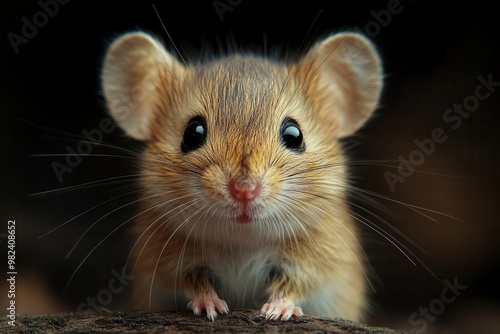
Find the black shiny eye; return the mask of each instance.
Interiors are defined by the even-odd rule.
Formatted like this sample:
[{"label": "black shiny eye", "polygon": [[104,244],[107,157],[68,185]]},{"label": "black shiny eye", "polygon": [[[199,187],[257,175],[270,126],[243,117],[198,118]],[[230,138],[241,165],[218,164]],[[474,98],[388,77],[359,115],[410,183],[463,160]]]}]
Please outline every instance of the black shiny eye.
[{"label": "black shiny eye", "polygon": [[295,151],[302,152],[305,150],[305,146],[302,133],[296,121],[287,117],[283,122],[281,128],[281,141],[284,146],[289,149]]},{"label": "black shiny eye", "polygon": [[203,117],[197,116],[192,119],[187,126],[184,133],[182,142],[181,147],[182,152],[186,153],[197,149],[203,146],[206,140],[207,134],[207,129],[205,120]]}]

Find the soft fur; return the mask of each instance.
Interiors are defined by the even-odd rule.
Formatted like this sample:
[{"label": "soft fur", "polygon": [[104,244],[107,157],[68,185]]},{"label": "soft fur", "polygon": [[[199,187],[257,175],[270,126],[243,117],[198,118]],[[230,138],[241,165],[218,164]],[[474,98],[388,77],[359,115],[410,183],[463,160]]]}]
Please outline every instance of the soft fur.
[{"label": "soft fur", "polygon": [[[304,313],[360,320],[366,307],[364,261],[354,222],[345,200],[348,183],[347,163],[337,139],[353,133],[363,125],[376,107],[382,86],[380,61],[372,45],[363,36],[352,33],[338,33],[318,43],[299,61],[290,65],[255,55],[234,54],[215,60],[188,66],[178,61],[149,35],[140,32],[123,35],[108,48],[103,69],[103,90],[111,113],[130,136],[149,142],[141,160],[141,192],[140,207],[133,230],[136,237],[134,275],[135,295],[138,307],[151,307],[155,309],[183,309],[188,301],[195,314],[205,310],[210,319],[230,308],[262,308],[262,312],[270,319],[284,319]],[[259,195],[248,207],[253,221],[244,225],[234,220],[242,208],[229,194],[228,183],[232,180],[262,185]],[[207,142],[200,149],[186,153],[180,151],[184,130],[194,116],[203,116],[207,123]],[[287,116],[296,120],[303,134],[306,147],[305,152],[294,152],[283,146],[279,136],[281,124]]]}]

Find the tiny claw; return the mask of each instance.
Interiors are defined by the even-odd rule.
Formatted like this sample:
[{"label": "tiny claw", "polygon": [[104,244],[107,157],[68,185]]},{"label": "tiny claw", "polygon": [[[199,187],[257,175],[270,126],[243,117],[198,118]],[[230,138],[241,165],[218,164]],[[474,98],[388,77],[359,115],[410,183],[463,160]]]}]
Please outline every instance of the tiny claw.
[{"label": "tiny claw", "polygon": [[272,301],[263,305],[260,311],[261,312],[261,316],[265,316],[266,320],[279,320],[286,321],[290,319],[294,315],[297,317],[304,315],[300,307],[296,306],[292,303],[286,303],[282,301]]},{"label": "tiny claw", "polygon": [[218,315],[213,306],[212,304],[209,308],[208,306],[206,310],[207,316],[207,318],[213,322]]},{"label": "tiny claw", "polygon": [[265,303],[262,307],[260,311],[260,315],[263,316],[266,314],[269,309],[269,305],[270,307],[269,303]]},{"label": "tiny claw", "polygon": [[290,308],[286,310],[282,315],[281,319],[282,321],[286,321],[290,319],[294,312],[294,309]]},{"label": "tiny claw", "polygon": [[187,306],[188,308],[192,309],[194,315],[196,316],[200,315],[201,311],[201,309],[198,304],[197,302],[196,304],[192,301],[190,301]]},{"label": "tiny claw", "polygon": [[196,298],[188,303],[187,307],[193,310],[193,314],[197,316],[202,314],[203,310],[205,310],[209,320],[214,321],[217,316],[218,316],[218,312],[222,314],[227,314],[229,311],[227,304],[224,300],[219,299],[216,294],[212,295],[206,295]]}]

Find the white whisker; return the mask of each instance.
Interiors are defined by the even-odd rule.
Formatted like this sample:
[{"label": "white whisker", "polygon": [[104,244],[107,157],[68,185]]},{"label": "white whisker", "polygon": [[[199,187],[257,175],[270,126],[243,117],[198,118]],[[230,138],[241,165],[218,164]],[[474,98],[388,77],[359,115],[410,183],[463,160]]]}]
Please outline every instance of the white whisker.
[{"label": "white whisker", "polygon": [[76,242],[75,244],[70,250],[64,258],[68,258],[78,245],[87,233],[99,222],[103,219],[115,212],[133,204],[144,200],[149,198],[162,196],[165,194],[163,193],[159,193],[161,194],[156,194],[141,198],[127,203],[116,208],[102,216],[88,227],[82,234]]},{"label": "white whisker", "polygon": [[192,217],[197,213],[195,212],[190,215],[181,223],[179,225],[171,234],[165,243],[162,247],[159,255],[153,270],[152,275],[150,286],[149,295],[149,309],[151,309],[152,297],[154,282],[156,274],[160,261],[167,246],[170,241],[173,237],[183,226],[187,224]]},{"label": "white whisker", "polygon": [[[178,210],[183,207],[185,207],[173,216],[168,218],[164,221],[158,226],[152,232],[145,242],[139,253],[136,257],[136,260],[133,266],[132,272],[134,272],[137,264],[140,258],[142,253],[152,237],[153,237],[160,228],[165,226],[168,221],[172,220],[184,210],[197,203],[196,199],[181,204],[176,206],[165,212],[153,221],[140,235],[135,242],[129,255],[126,262],[128,264],[129,261],[134,249],[142,238],[149,230],[153,226],[159,221],[174,211]],[[177,197],[164,202],[159,203],[157,206],[160,207],[165,206],[174,201],[181,199],[190,197],[190,195],[185,195],[183,196]]]},{"label": "white whisker", "polygon": [[105,201],[96,205],[91,208],[84,211],[61,224],[45,233],[42,235],[38,236],[38,240],[50,234],[69,223],[74,220],[95,209],[106,204],[119,198],[133,193],[136,191],[132,191],[122,194],[121,194],[111,199]]},{"label": "white whisker", "polygon": [[463,221],[451,215],[440,212],[436,210],[428,209],[420,206],[414,205],[401,201],[396,200],[391,198],[387,196],[382,195],[375,192],[359,188],[351,185],[352,186],[347,186],[348,189],[352,189],[358,192],[364,193],[379,198],[402,205],[416,212],[433,221],[437,221],[429,216],[419,211],[421,210],[441,215],[459,221],[463,223]]},{"label": "white whisker", "polygon": [[78,185],[71,186],[54,189],[35,193],[31,194],[31,196],[35,196],[44,195],[52,193],[57,192],[72,190],[77,190],[88,187],[97,186],[101,186],[110,184],[112,180],[113,181],[129,178],[138,177],[141,175],[139,174],[129,174],[131,175],[126,175],[108,178],[89,182]]},{"label": "white whisker", "polygon": [[[351,248],[334,228],[329,228],[337,237],[344,245],[348,250],[353,258],[356,262],[362,271],[367,281],[371,288],[375,291],[374,287],[371,282],[366,272],[364,267],[359,260],[358,256],[353,252]],[[315,205],[312,202],[307,205],[309,205],[316,210],[326,215],[334,221],[336,222],[350,234],[361,249],[361,244],[356,236],[352,232],[347,226],[336,217],[330,213],[322,209]],[[297,206],[294,202],[290,204]],[[409,257],[407,258],[413,263]],[[406,254],[403,252],[404,256]]]},{"label": "white whisker", "polygon": [[[155,208],[155,206],[151,207],[139,213],[128,219],[115,228],[109,233],[99,242],[91,250],[83,259],[73,272],[68,281],[65,287],[65,289],[68,287],[71,281],[77,272],[96,249],[106,240],[114,233],[123,226],[145,212]],[[85,231],[70,251],[66,256],[66,258],[73,252],[76,247],[86,233],[96,224],[102,219],[113,212],[126,206],[136,202],[143,199],[140,199],[135,201],[128,203],[109,213],[103,216],[95,222],[88,228]],[[148,197],[164,195],[162,194],[156,194],[154,195]]]}]

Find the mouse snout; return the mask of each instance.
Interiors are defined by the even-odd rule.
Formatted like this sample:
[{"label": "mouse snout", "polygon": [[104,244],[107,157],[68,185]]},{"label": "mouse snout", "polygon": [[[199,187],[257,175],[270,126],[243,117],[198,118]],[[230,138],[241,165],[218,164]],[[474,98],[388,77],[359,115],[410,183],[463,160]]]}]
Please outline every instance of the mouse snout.
[{"label": "mouse snout", "polygon": [[254,200],[259,196],[261,189],[261,183],[260,181],[244,179],[233,179],[229,181],[228,186],[229,193],[234,200],[241,202],[250,202]]}]

